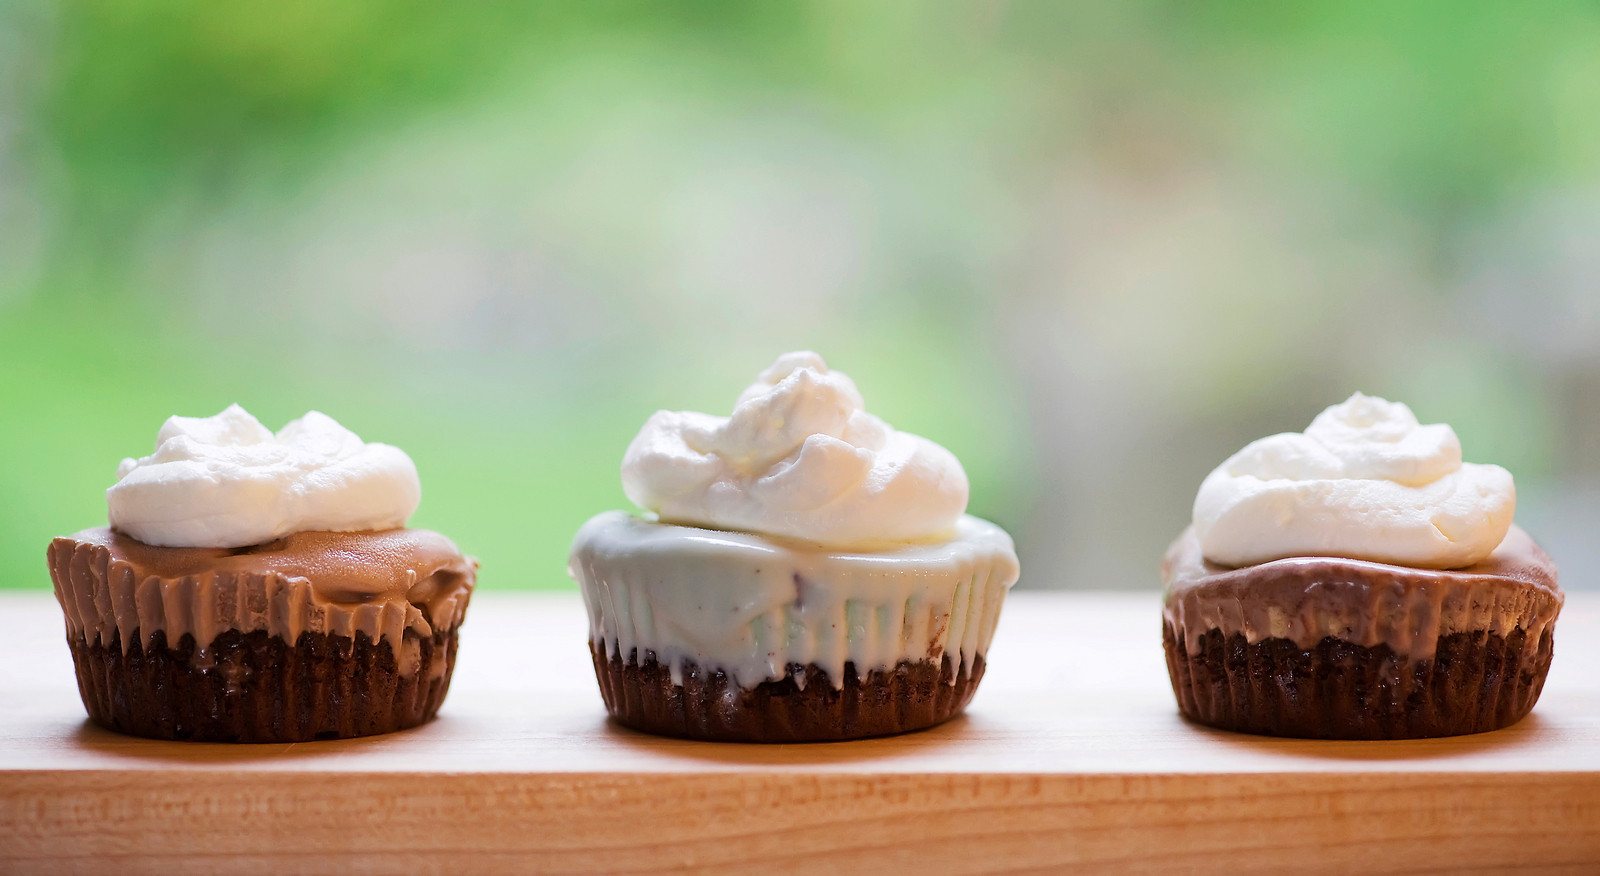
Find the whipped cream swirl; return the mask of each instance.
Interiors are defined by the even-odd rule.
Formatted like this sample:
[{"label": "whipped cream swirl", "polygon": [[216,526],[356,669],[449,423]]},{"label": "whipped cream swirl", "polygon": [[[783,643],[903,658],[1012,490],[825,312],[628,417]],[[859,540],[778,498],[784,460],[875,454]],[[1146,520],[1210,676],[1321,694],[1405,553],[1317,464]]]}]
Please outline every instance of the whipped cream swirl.
[{"label": "whipped cream swirl", "polygon": [[931,541],[951,536],[966,507],[970,488],[964,471],[952,453],[925,438],[897,431],[864,410],[862,398],[848,375],[829,369],[820,356],[810,351],[785,353],[740,395],[730,418],[692,412],[659,411],[647,421],[626,452],[622,466],[623,487],[630,500],[667,522],[788,537],[836,547],[855,547]]},{"label": "whipped cream swirl", "polygon": [[1516,506],[1513,477],[1500,466],[1463,463],[1459,440],[1450,425],[1421,425],[1407,405],[1358,394],[1318,415],[1304,433],[1281,433],[1251,443],[1212,472],[1201,485],[1193,510],[1194,527],[1205,558],[1213,563],[1237,567],[1297,556],[1329,556],[1435,569],[1465,568],[1485,558],[1506,538]]},{"label": "whipped cream swirl", "polygon": [[139,459],[124,459],[118,469],[118,482],[107,490],[110,525],[142,542],[157,546],[226,548],[256,545],[301,531],[368,531],[402,527],[420,502],[420,484],[413,461],[402,451],[389,445],[365,442],[322,412],[311,411],[274,434],[237,404],[216,415],[208,418],[170,417],[159,431],[155,454]]}]

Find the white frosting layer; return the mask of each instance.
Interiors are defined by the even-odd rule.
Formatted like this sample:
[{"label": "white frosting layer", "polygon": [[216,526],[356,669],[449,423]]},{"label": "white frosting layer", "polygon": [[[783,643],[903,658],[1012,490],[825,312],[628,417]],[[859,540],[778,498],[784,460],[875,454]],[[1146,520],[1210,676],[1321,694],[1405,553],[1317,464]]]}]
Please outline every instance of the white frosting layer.
[{"label": "white frosting layer", "polygon": [[1420,568],[1451,569],[1469,566],[1490,555],[1508,534],[1516,504],[1512,475],[1498,466],[1463,463],[1459,440],[1448,424],[1421,425],[1408,406],[1358,394],[1318,415],[1305,433],[1283,433],[1255,441],[1224,462],[1202,482],[1192,513],[1204,558],[1226,566],[1244,566],[1295,556],[1329,556],[1398,564]]},{"label": "white frosting layer", "polygon": [[947,654],[966,673],[989,646],[1005,593],[1018,578],[1019,568],[1010,537],[998,526],[966,515],[959,519],[953,539],[940,544],[907,546],[879,553],[851,553],[774,540],[757,535],[692,528],[643,520],[622,512],[605,512],[591,519],[577,532],[568,571],[579,583],[589,615],[591,640],[613,657],[653,651],[681,685],[684,663],[725,671],[745,688],[786,677],[789,664],[816,664],[840,687],[849,662],[859,677],[909,661],[938,661]]},{"label": "white frosting layer", "polygon": [[159,431],[155,453],[147,458],[122,460],[117,483],[107,490],[110,525],[144,543],[158,546],[227,548],[261,544],[300,531],[365,531],[403,527],[420,502],[420,483],[413,462],[403,451],[385,444],[368,444],[324,414],[312,411],[274,434],[237,404],[209,418],[170,417]]},{"label": "white frosting layer", "polygon": [[969,487],[963,468],[948,450],[924,438],[895,430],[863,409],[863,400],[849,376],[829,369],[817,353],[796,352],[783,355],[740,395],[730,418],[690,412],[659,411],[648,420],[626,452],[622,467],[623,490],[634,503],[671,522],[784,536],[837,547],[861,547],[947,538],[966,508]]}]

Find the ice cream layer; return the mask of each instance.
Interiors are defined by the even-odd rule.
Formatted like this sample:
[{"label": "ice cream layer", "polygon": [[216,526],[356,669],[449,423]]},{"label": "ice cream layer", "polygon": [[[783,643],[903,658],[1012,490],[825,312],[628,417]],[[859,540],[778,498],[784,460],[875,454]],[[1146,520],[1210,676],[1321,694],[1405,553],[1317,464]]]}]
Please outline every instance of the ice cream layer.
[{"label": "ice cream layer", "polygon": [[1162,571],[1166,588],[1164,615],[1191,655],[1200,652],[1202,637],[1215,630],[1227,638],[1239,633],[1251,644],[1268,639],[1286,639],[1307,650],[1329,637],[1363,647],[1387,646],[1402,663],[1431,659],[1440,637],[1456,633],[1493,633],[1505,638],[1520,628],[1535,642],[1552,626],[1564,601],[1554,563],[1520,528],[1512,527],[1503,542],[1484,560],[1459,570],[1435,570],[1332,557],[1293,557],[1240,568],[1222,567],[1203,558],[1197,533],[1189,529],[1169,548]]},{"label": "ice cream layer", "polygon": [[304,532],[246,549],[154,547],[102,526],[53,540],[47,559],[69,634],[128,650],[136,634],[144,645],[159,631],[174,648],[185,635],[192,636],[201,659],[214,639],[225,630],[264,631],[294,645],[303,631],[352,638],[359,634],[394,647],[404,669],[413,656],[401,648],[408,629],[424,637],[459,626],[476,579],[476,563],[440,534],[416,528],[354,533]]},{"label": "ice cream layer", "polygon": [[756,535],[651,522],[620,512],[607,512],[590,519],[575,537],[568,568],[581,587],[589,615],[591,641],[611,655],[644,662],[646,650],[671,669],[679,684],[684,663],[726,672],[745,688],[788,676],[790,665],[817,665],[840,687],[848,663],[858,677],[905,662],[940,661],[946,654],[966,672],[989,645],[1005,594],[1020,571],[1011,539],[999,526],[966,515],[957,519],[951,539],[935,544],[910,545],[874,552],[843,550]]}]

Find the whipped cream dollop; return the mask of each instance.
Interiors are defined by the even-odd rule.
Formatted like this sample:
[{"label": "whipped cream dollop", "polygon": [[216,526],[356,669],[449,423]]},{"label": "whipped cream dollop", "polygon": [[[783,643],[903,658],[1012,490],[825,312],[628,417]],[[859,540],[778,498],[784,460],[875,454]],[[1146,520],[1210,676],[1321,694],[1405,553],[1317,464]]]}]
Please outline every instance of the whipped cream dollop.
[{"label": "whipped cream dollop", "polygon": [[1300,556],[1330,556],[1433,569],[1465,568],[1485,558],[1506,538],[1516,506],[1513,477],[1500,466],[1463,463],[1460,443],[1452,428],[1444,424],[1421,425],[1407,405],[1359,394],[1320,413],[1304,433],[1281,433],[1252,442],[1213,471],[1201,485],[1193,510],[1194,527],[1206,560],[1235,567]]},{"label": "whipped cream dollop", "polygon": [[623,487],[630,500],[667,522],[788,537],[836,547],[855,547],[931,541],[952,535],[966,507],[970,487],[960,463],[949,451],[925,438],[896,430],[865,411],[861,395],[848,375],[830,369],[815,352],[786,352],[740,395],[729,418],[694,412],[659,411],[647,421],[626,452],[622,466]]},{"label": "whipped cream dollop", "polygon": [[170,417],[160,430],[154,455],[120,463],[117,483],[107,490],[111,526],[148,545],[225,548],[255,545],[301,531],[370,531],[403,527],[420,502],[420,483],[413,461],[397,447],[364,441],[328,416],[313,410],[274,434],[236,403],[215,416],[204,418]]}]

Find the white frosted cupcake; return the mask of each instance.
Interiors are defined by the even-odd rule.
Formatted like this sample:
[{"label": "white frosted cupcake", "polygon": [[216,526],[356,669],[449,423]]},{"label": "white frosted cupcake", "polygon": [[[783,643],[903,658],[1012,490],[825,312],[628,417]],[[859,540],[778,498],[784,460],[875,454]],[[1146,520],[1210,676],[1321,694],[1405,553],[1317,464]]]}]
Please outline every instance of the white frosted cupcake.
[{"label": "white frosted cupcake", "polygon": [[591,652],[606,706],[617,720],[639,730],[688,738],[773,742],[841,740],[928,728],[962,712],[976,690],[1004,595],[1020,575],[1010,536],[993,524],[965,515],[968,481],[956,457],[927,439],[895,430],[867,412],[853,382],[808,351],[782,356],[740,395],[731,417],[662,410],[649,419],[626,453],[621,471],[626,494],[649,514],[601,513],[580,528],[573,545],[568,570],[580,585],[589,615]]}]

